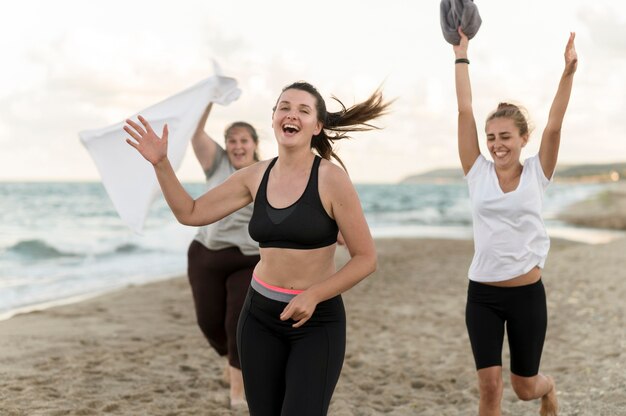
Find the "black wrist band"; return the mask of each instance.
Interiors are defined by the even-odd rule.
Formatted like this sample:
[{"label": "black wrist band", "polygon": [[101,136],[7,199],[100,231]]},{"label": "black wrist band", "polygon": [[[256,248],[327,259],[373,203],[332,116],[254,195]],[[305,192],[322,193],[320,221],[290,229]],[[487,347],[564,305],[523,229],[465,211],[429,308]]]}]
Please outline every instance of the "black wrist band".
[{"label": "black wrist band", "polygon": [[455,64],[463,63],[468,64],[471,62],[466,58],[459,58],[455,60]]}]

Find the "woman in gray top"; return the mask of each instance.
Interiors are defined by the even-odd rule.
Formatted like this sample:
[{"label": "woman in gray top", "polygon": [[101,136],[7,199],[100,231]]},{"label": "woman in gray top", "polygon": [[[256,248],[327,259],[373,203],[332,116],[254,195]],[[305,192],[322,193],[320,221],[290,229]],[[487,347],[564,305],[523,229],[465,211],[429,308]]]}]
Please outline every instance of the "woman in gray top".
[{"label": "woman in gray top", "polygon": [[[236,341],[237,324],[250,281],[254,267],[260,260],[258,243],[251,239],[248,233],[248,226],[253,210],[252,204],[250,204],[217,222],[200,228],[188,250],[188,275],[193,295],[198,325],[210,344],[220,356],[227,356],[228,362],[225,372],[225,377],[230,383],[230,407],[245,406],[243,382]],[[234,122],[225,131],[225,151],[203,130],[211,109],[210,103],[200,121],[192,140],[193,150],[207,178],[207,190],[219,185],[237,170],[251,165],[259,160],[257,153],[258,139],[256,131],[250,124],[243,122]]]}]

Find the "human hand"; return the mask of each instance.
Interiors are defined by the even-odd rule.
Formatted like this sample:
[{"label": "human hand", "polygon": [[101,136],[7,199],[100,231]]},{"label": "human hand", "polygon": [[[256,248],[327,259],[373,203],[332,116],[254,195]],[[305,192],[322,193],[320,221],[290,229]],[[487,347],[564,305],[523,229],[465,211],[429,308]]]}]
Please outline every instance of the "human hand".
[{"label": "human hand", "polygon": [[578,60],[574,42],[575,36],[575,32],[570,32],[570,36],[567,43],[564,56],[565,58],[565,71],[566,75],[572,74],[576,71],[577,67],[577,62]]},{"label": "human hand", "polygon": [[154,132],[147,120],[140,115],[137,116],[143,127],[128,118],[126,121],[127,125],[122,128],[136,141],[127,138],[126,142],[133,147],[147,160],[154,165],[156,165],[167,157],[168,129],[167,124],[164,125],[161,138]]},{"label": "human hand", "polygon": [[316,308],[318,301],[310,290],[306,290],[293,298],[288,304],[280,315],[280,320],[285,321],[289,319],[296,321],[291,327],[297,328],[301,326],[310,319]]},{"label": "human hand", "polygon": [[467,58],[467,52],[469,43],[469,39],[468,38],[463,32],[460,26],[459,25],[458,32],[460,36],[460,43],[457,45],[453,45],[453,50],[455,54],[456,58]]}]

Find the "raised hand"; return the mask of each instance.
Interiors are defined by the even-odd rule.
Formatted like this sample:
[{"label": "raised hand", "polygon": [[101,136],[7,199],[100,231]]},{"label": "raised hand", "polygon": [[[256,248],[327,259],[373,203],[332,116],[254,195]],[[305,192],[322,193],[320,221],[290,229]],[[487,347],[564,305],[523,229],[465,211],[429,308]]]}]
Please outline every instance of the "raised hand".
[{"label": "raised hand", "polygon": [[459,25],[458,32],[459,34],[461,39],[459,44],[457,45],[453,45],[453,50],[455,54],[456,58],[467,58],[467,52],[469,43],[469,39],[468,38],[462,31],[460,26]]},{"label": "raised hand", "polygon": [[565,58],[565,71],[567,75],[573,74],[577,68],[577,62],[578,60],[574,42],[575,36],[575,32],[571,32],[566,47],[564,56]]},{"label": "raised hand", "polygon": [[136,141],[134,141],[127,137],[126,142],[137,150],[146,160],[155,165],[167,158],[168,129],[167,124],[164,125],[161,138],[155,133],[149,123],[140,115],[137,116],[142,126],[129,119],[126,120],[127,125],[122,128]]}]

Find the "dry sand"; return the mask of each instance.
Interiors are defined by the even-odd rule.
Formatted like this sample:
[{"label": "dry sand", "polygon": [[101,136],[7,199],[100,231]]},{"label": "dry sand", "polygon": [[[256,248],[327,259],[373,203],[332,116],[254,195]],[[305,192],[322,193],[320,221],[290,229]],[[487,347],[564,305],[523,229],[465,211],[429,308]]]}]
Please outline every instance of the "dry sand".
[{"label": "dry sand", "polygon": [[[133,287],[86,301],[16,317],[0,323],[0,415],[216,415],[245,414],[228,410],[228,392],[221,379],[224,362],[208,346],[195,324],[190,291],[185,277],[138,287]],[[380,270],[344,295],[348,318],[348,343],[344,368],[331,405],[330,415],[476,415],[477,391],[473,362],[464,323],[466,276],[473,250],[471,241],[397,239],[377,240]],[[626,239],[608,244],[591,246],[554,240],[543,278],[548,295],[549,325],[541,370],[555,376],[563,415],[626,415]],[[540,402],[520,402],[513,395],[508,378],[508,350],[505,346],[505,395],[502,406],[505,415],[536,415]],[[338,261],[345,261],[345,252],[339,252]]]}]

